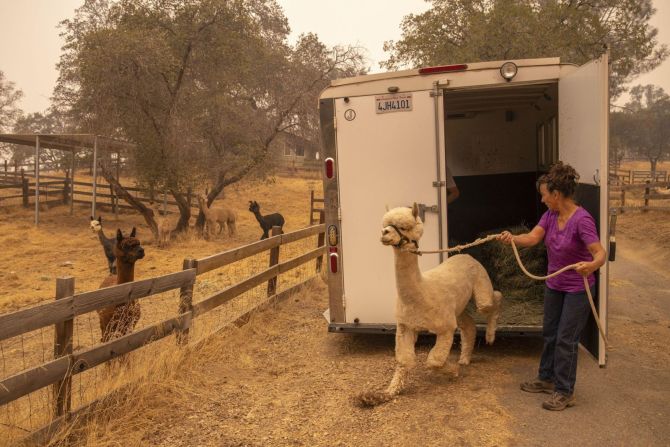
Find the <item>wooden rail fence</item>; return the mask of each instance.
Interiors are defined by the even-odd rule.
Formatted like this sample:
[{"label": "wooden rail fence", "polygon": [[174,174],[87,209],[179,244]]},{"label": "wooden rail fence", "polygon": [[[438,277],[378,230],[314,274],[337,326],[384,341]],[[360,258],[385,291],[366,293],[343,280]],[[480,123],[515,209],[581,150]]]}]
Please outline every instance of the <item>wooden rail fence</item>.
[{"label": "wooden rail fence", "polygon": [[[648,211],[652,210],[659,211],[670,211],[670,202],[666,202],[668,206],[654,206],[650,204],[652,200],[659,201],[670,201],[670,190],[668,190],[668,194],[664,194],[656,192],[656,188],[664,190],[670,187],[670,182],[666,181],[662,182],[648,182],[641,184],[628,184],[616,186],[610,186],[609,195],[610,193],[610,200],[618,200],[620,205],[611,207],[616,208],[618,212],[633,211],[631,210]],[[641,199],[645,201],[643,205],[635,204],[631,204],[630,196],[629,192],[635,192],[637,191],[643,192]]]},{"label": "wooden rail fence", "polygon": [[[325,252],[323,237],[326,226],[322,223],[285,234],[279,234],[279,228],[275,227],[270,238],[200,259],[185,259],[182,271],[147,279],[82,293],[74,293],[74,277],[58,278],[56,284],[56,300],[0,316],[0,341],[49,326],[55,326],[54,359],[0,380],[0,407],[47,386],[53,386],[54,415],[51,422],[30,435],[27,440],[40,443],[47,442],[60,426],[92,404],[71,411],[71,381],[73,376],[173,334],[180,345],[188,344],[188,335],[194,319],[215,309],[254,287],[267,283],[267,300],[280,299],[288,295],[309,280],[292,286],[277,295],[277,276],[315,259],[321,259]],[[163,292],[180,289],[177,315],[113,340],[73,352],[73,322],[75,317],[104,308],[146,298]],[[193,292],[197,276],[212,271],[266,251],[270,251],[268,268],[193,304]],[[319,234],[317,247],[284,262],[279,262],[279,250],[282,245],[301,240]]]}]

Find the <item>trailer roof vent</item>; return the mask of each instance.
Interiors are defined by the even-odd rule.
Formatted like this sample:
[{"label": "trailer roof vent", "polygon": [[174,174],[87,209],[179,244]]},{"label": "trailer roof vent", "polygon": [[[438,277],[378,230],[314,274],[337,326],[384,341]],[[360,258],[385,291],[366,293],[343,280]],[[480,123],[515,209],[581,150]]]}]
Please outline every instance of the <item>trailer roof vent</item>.
[{"label": "trailer roof vent", "polygon": [[423,75],[440,73],[449,72],[462,71],[467,70],[468,66],[467,64],[455,64],[453,65],[449,65],[428,67],[424,67],[419,69],[419,74]]}]

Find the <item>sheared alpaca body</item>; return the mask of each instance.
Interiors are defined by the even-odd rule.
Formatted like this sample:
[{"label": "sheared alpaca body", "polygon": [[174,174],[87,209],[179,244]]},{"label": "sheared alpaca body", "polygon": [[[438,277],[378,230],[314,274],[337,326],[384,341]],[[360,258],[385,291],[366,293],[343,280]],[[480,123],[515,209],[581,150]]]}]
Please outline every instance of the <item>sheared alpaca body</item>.
[{"label": "sheared alpaca body", "polygon": [[116,274],[116,259],[113,248],[115,243],[115,239],[106,237],[102,228],[102,217],[100,216],[95,220],[91,215],[90,222],[90,227],[93,232],[97,234],[99,240],[103,248],[104,253],[108,263],[109,272],[113,275]]},{"label": "sheared alpaca body", "polygon": [[263,216],[260,212],[260,205],[255,201],[250,201],[249,211],[254,214],[262,229],[263,233],[260,239],[262,240],[268,238],[270,230],[275,226],[278,226],[283,232],[283,226],[285,222],[284,217],[279,213],[275,213]]},{"label": "sheared alpaca body", "polygon": [[[101,333],[101,341],[105,342],[131,332],[141,317],[141,305],[134,300],[128,303],[109,307],[98,310]],[[101,284],[100,288],[110,287],[115,285],[134,281],[134,272],[135,262],[145,256],[139,240],[135,238],[136,231],[133,227],[130,236],[123,236],[121,230],[117,230],[117,236],[114,251],[117,261],[117,274],[106,278]]]},{"label": "sheared alpaca body", "polygon": [[418,215],[416,204],[413,209],[405,208],[396,208],[386,213],[383,219],[382,244],[394,246],[397,294],[396,305],[397,322],[395,355],[397,364],[391,383],[384,392],[363,393],[359,398],[362,404],[370,406],[388,401],[401,392],[410,370],[416,366],[415,343],[419,332],[428,331],[437,335],[436,342],[429,354],[426,363],[429,368],[442,370],[447,364],[455,330],[461,328],[461,351],[458,364],[469,365],[475,342],[476,328],[473,318],[465,310],[468,303],[473,297],[478,311],[487,316],[486,342],[490,344],[494,342],[496,326],[502,300],[500,292],[494,291],[488,274],[481,264],[469,255],[455,255],[431,270],[422,273],[419,268],[418,256],[410,251],[416,249],[423,232],[423,225]]},{"label": "sheared alpaca body", "polygon": [[158,234],[157,247],[165,247],[169,244],[171,236],[171,225],[170,220],[166,214],[161,214],[159,205],[153,205],[152,203],[151,207],[153,214],[154,219],[157,225]]},{"label": "sheared alpaca body", "polygon": [[[199,206],[204,215],[208,234],[211,237],[222,232],[227,225],[228,231],[228,235],[231,237],[235,235],[236,231],[236,213],[231,209],[223,206],[215,207],[207,207],[207,198],[203,195],[199,195],[198,198]],[[219,228],[217,233],[217,224]]]}]

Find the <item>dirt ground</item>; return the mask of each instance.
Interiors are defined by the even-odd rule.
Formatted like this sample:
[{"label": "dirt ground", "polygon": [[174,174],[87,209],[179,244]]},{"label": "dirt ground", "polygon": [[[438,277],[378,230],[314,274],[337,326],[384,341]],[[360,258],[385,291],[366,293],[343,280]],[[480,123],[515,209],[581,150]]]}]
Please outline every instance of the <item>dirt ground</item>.
[{"label": "dirt ground", "polygon": [[[186,395],[160,387],[147,391],[142,401],[156,402],[133,417],[133,399],[114,411],[129,412],[124,420],[112,422],[85,445],[141,445],[170,446],[395,446],[416,445],[495,446],[614,445],[637,446],[668,445],[670,408],[670,353],[664,342],[670,338],[670,294],[667,255],[651,255],[655,248],[670,249],[667,237],[670,227],[667,213],[629,214],[621,217],[618,259],[611,264],[609,329],[612,346],[606,368],[600,368],[585,351],[580,351],[576,406],[560,413],[544,411],[540,406],[546,395],[530,395],[519,391],[518,383],[535,375],[542,342],[535,338],[499,338],[492,347],[478,343],[471,365],[461,368],[459,377],[431,374],[419,366],[405,392],[392,402],[369,410],[357,407],[352,398],[361,391],[385,386],[393,370],[393,337],[328,333],[322,313],[327,306],[327,291],[320,281],[276,306],[255,314],[245,326],[230,328],[211,339],[206,351],[217,355],[198,355],[197,369],[185,367],[176,373],[176,381],[191,391]],[[431,341],[426,339],[418,345],[419,359],[425,360]],[[129,418],[135,418],[132,433],[123,429]],[[456,346],[450,359],[455,360],[459,351]]]}]

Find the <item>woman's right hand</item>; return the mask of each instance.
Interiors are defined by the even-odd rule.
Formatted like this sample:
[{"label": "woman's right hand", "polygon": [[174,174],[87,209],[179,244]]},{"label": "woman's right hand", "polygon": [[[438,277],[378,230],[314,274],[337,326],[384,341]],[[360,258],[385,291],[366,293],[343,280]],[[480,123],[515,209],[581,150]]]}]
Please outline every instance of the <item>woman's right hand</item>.
[{"label": "woman's right hand", "polygon": [[514,237],[509,231],[504,231],[496,238],[500,241],[506,244],[511,244],[512,241]]}]

